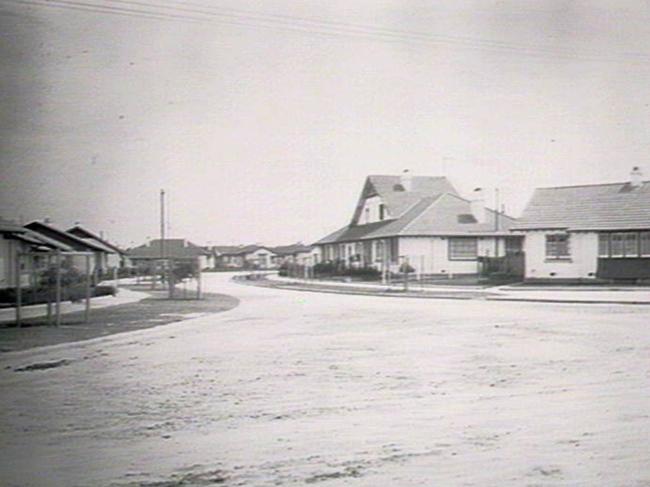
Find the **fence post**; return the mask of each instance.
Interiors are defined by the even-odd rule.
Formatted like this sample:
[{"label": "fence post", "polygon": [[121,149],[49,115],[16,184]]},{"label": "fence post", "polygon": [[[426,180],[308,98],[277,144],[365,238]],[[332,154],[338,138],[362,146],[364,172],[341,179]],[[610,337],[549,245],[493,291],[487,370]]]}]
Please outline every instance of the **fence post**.
[{"label": "fence post", "polygon": [[61,282],[62,278],[61,273],[61,251],[57,249],[56,256],[56,286],[55,290],[56,302],[55,306],[56,312],[56,326],[59,327],[61,320]]},{"label": "fence post", "polygon": [[90,279],[91,279],[90,255],[86,255],[86,275],[85,284],[86,282],[85,289],[85,305],[84,318],[85,324],[89,322],[90,305],[91,285]]},{"label": "fence post", "polygon": [[202,288],[202,270],[199,262],[197,262],[197,299],[201,300],[201,295],[202,291],[201,286]]},{"label": "fence post", "polygon": [[21,319],[22,297],[21,279],[20,272],[20,266],[21,254],[17,249],[16,252],[15,274],[16,282],[16,322],[18,327],[21,327]]},{"label": "fence post", "polygon": [[409,269],[409,260],[408,256],[405,256],[403,263],[404,269],[404,291],[408,291],[409,287],[408,281]]},{"label": "fence post", "polygon": [[48,252],[47,259],[47,275],[46,273],[47,279],[47,319],[48,325],[52,325],[52,294],[51,271],[51,265],[52,259],[51,252]]}]

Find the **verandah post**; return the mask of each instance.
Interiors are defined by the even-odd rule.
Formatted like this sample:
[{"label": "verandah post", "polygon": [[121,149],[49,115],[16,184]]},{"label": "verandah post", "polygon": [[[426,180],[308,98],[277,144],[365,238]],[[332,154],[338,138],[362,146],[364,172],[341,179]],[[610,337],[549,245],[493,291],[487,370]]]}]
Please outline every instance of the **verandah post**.
[{"label": "verandah post", "polygon": [[15,308],[16,316],[16,322],[18,327],[21,327],[21,318],[22,296],[21,282],[20,269],[20,265],[21,253],[16,249],[15,269],[16,289],[16,310]]},{"label": "verandah post", "polygon": [[86,255],[86,263],[85,296],[85,311],[84,316],[85,324],[89,322],[90,305],[91,287],[91,270],[90,255]]}]

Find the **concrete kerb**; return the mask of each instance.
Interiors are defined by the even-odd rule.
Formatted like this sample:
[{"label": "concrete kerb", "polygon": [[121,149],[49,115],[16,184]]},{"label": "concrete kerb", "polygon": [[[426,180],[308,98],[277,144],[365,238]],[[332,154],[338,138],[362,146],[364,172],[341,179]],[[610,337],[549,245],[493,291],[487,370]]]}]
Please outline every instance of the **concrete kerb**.
[{"label": "concrete kerb", "polygon": [[[463,288],[446,286],[421,288],[415,286],[414,290],[404,292],[402,285],[387,285],[367,283],[351,283],[324,281],[317,282],[276,276],[266,276],[267,287],[270,281],[280,284],[274,288],[299,291],[386,297],[403,297],[427,299],[481,300],[494,301],[578,304],[627,305],[650,305],[650,289],[644,290],[616,287],[612,287],[597,289],[585,287],[549,286],[532,288],[512,286],[498,286],[486,288]],[[255,285],[255,281],[246,281],[246,283]]]}]

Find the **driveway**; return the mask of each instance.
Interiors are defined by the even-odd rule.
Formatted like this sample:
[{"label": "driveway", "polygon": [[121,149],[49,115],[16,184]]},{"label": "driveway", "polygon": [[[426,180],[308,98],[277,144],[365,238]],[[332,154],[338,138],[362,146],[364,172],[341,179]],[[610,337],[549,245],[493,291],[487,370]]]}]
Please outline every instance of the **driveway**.
[{"label": "driveway", "polygon": [[647,395],[650,372],[650,311],[649,307],[413,299],[309,293],[245,286],[227,281],[229,275],[219,274],[206,277],[205,289],[238,297],[242,304],[229,312],[84,342],[6,354],[0,358],[0,428],[2,485],[77,486],[274,485],[427,486],[650,485],[650,400]]}]

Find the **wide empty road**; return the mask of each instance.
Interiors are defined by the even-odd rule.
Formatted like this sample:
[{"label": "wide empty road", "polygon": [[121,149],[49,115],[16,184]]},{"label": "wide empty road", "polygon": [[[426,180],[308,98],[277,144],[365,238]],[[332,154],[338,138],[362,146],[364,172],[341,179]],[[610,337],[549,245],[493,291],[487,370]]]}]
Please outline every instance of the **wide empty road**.
[{"label": "wide empty road", "polygon": [[[283,486],[319,484],[325,486],[650,486],[650,307],[634,306],[575,305],[410,299],[323,294],[258,288],[227,282],[225,275],[211,275],[206,285],[211,290],[239,297],[242,305],[231,311],[138,332],[0,357],[0,484],[10,486]],[[59,363],[58,367],[20,372],[14,369],[42,363]]]}]

